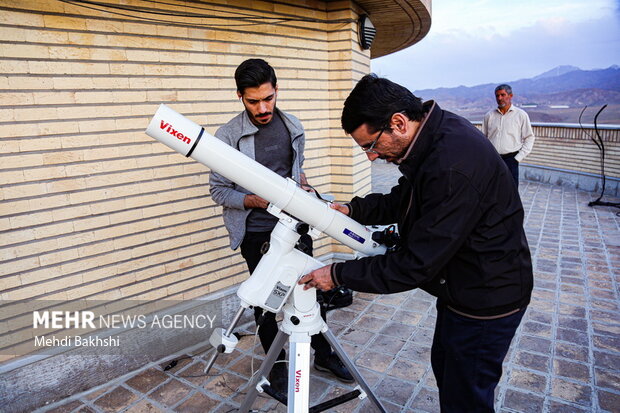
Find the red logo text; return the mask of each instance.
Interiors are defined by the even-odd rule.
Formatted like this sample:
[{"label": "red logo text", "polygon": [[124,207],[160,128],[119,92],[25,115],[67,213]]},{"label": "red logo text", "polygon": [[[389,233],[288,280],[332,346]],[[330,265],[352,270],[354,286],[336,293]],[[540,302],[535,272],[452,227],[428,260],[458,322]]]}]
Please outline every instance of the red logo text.
[{"label": "red logo text", "polygon": [[172,125],[171,125],[163,120],[161,120],[161,124],[160,127],[163,131],[164,130],[173,136],[181,140],[185,143],[189,144],[191,143],[191,139],[179,132],[172,128]]},{"label": "red logo text", "polygon": [[300,384],[301,378],[301,370],[297,370],[296,372],[295,379],[295,392],[300,392],[300,390],[301,382]]}]

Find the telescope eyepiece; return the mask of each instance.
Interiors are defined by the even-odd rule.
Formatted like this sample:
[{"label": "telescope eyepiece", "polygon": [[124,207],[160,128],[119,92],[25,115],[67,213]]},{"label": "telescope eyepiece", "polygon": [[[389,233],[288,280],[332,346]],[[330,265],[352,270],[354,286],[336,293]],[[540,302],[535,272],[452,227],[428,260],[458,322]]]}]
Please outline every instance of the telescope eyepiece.
[{"label": "telescope eyepiece", "polygon": [[296,226],[296,232],[301,235],[305,235],[309,233],[310,228],[309,224],[301,222],[299,222]]},{"label": "telescope eyepiece", "polygon": [[396,249],[399,245],[400,241],[400,237],[396,229],[396,225],[390,225],[381,231],[377,231],[372,233],[372,240],[378,243],[383,245],[390,250]]}]

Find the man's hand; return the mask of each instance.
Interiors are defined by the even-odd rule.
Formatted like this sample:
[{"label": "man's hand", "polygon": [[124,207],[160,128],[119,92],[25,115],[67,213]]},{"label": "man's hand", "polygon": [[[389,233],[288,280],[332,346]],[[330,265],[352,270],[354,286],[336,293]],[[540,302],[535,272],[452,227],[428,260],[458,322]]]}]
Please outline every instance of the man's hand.
[{"label": "man's hand", "polygon": [[316,190],[308,184],[300,184],[301,189],[302,189],[307,192],[312,193],[316,193]]},{"label": "man's hand", "polygon": [[245,195],[244,201],[244,205],[245,209],[249,209],[256,208],[266,209],[270,203],[257,195],[251,194],[247,194],[249,195]]},{"label": "man's hand", "polygon": [[327,291],[336,288],[334,284],[331,277],[331,265],[328,265],[315,270],[310,273],[305,275],[299,280],[299,284],[304,286],[304,290],[314,287],[323,291]]},{"label": "man's hand", "polygon": [[336,203],[330,203],[330,207],[333,209],[335,209],[343,214],[348,216],[350,212],[350,210],[348,206],[342,204]]},{"label": "man's hand", "polygon": [[313,187],[309,185],[305,174],[303,173],[300,174],[299,186],[304,190],[307,192],[313,193],[317,193],[316,192]]}]

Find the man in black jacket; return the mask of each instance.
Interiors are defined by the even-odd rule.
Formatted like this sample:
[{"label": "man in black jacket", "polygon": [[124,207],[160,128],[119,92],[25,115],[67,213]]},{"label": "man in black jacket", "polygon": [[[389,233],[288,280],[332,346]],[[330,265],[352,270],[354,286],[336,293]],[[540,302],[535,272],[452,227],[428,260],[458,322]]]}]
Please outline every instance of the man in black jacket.
[{"label": "man in black jacket", "polygon": [[368,74],[358,83],[345,102],[341,124],[372,161],[379,158],[398,164],[403,176],[389,194],[372,194],[362,198],[357,197],[345,205],[333,204],[332,207],[364,224],[398,224],[401,239],[398,248],[383,255],[329,265],[302,277],[299,283],[325,290],[343,284],[356,291],[386,294],[420,288],[437,297],[437,319],[431,354],[431,362],[438,385],[442,412],[472,412],[493,411],[494,390],[502,375],[502,362],[530,299],[533,282],[531,259],[523,227],[523,207],[509,170],[487,138],[465,119],[441,109],[432,101],[424,103],[405,88],[385,79]]}]

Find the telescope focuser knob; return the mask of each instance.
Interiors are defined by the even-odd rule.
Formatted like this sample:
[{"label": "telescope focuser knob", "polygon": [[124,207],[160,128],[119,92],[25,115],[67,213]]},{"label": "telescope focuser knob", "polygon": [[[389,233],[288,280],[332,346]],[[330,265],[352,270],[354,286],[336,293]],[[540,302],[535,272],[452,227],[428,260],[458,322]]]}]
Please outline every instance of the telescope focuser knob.
[{"label": "telescope focuser knob", "polygon": [[295,316],[291,316],[291,318],[290,319],[293,325],[299,325],[300,321],[299,318]]}]

